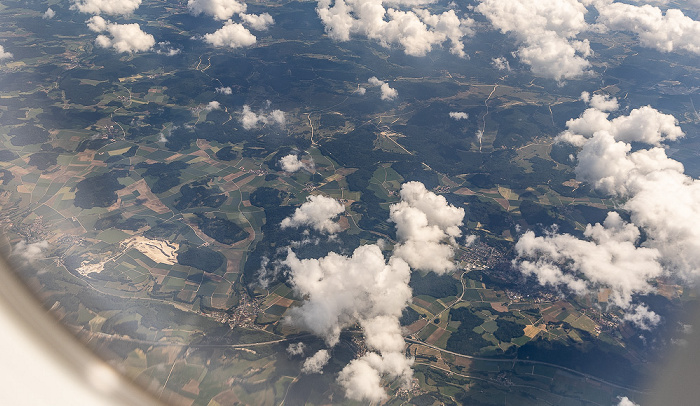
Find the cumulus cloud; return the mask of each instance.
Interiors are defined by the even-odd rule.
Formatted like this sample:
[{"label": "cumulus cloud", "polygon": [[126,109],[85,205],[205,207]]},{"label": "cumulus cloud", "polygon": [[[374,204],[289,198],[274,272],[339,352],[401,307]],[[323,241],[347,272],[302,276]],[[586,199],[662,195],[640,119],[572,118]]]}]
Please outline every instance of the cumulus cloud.
[{"label": "cumulus cloud", "polygon": [[[283,263],[289,270],[289,281],[296,294],[305,298],[301,306],[290,309],[286,320],[323,338],[329,347],[337,344],[343,329],[357,324],[361,327],[369,352],[345,366],[338,376],[338,381],[344,388],[348,398],[377,402],[385,399],[387,395],[380,382],[383,376],[399,378],[406,384],[411,381],[413,360],[405,357],[403,351],[405,346],[399,320],[412,295],[409,285],[411,268],[404,256],[425,270],[434,267],[441,271],[453,268],[444,262],[451,259],[453,254],[451,247],[444,251],[435,245],[446,245],[458,234],[464,212],[447,204],[444,198],[426,190],[420,182],[408,182],[401,187],[401,201],[390,208],[391,220],[396,224],[399,241],[391,257],[387,261],[379,244],[369,244],[358,247],[349,257],[332,252],[325,257],[317,259],[299,259],[290,247]],[[431,257],[420,260],[413,253],[410,257],[401,247],[414,246],[425,243],[429,248],[418,248],[420,253]]]},{"label": "cumulus cloud", "polygon": [[492,66],[499,70],[511,71],[511,68],[508,60],[504,57],[498,57],[492,59]]},{"label": "cumulus cloud", "polygon": [[463,244],[466,247],[473,245],[476,241],[477,240],[477,236],[475,235],[466,235]]},{"label": "cumulus cloud", "polygon": [[3,46],[1,44],[0,47],[0,60],[9,59],[13,58],[13,54],[9,52],[6,52]]},{"label": "cumulus cloud", "polygon": [[235,23],[230,20],[228,20],[223,27],[213,33],[205,34],[204,37],[204,41],[216,47],[229,47],[234,49],[244,47],[250,46],[256,43],[257,39],[249,30],[239,23]]},{"label": "cumulus cloud", "polygon": [[282,229],[291,227],[296,228],[304,226],[308,226],[320,232],[331,234],[340,231],[340,225],[332,220],[345,211],[345,207],[338,201],[332,198],[320,195],[308,196],[306,201],[300,207],[296,209],[292,216],[285,218],[280,225]]},{"label": "cumulus cloud", "polygon": [[662,52],[671,52],[679,49],[700,55],[700,22],[696,21],[685,15],[680,9],[668,9],[665,13],[658,7],[647,4],[640,6],[603,0],[596,4],[599,15],[598,22],[603,30],[608,29],[630,31],[637,35],[642,46],[652,48]]},{"label": "cumulus cloud", "polygon": [[[406,55],[423,56],[435,46],[440,46],[449,40],[451,53],[460,56],[465,56],[462,38],[473,33],[471,27],[474,20],[458,17],[454,10],[449,10],[439,14],[432,14],[419,6],[431,2],[411,0],[394,0],[390,1],[376,0],[318,0],[316,9],[328,35],[334,40],[347,41],[354,35],[360,35],[377,41],[386,48],[396,44],[403,48]],[[411,7],[410,11],[401,10],[402,7]]]},{"label": "cumulus cloud", "polygon": [[309,374],[315,373],[319,374],[323,373],[322,369],[328,362],[330,358],[330,353],[326,350],[320,350],[312,356],[306,359],[302,367],[302,373]]},{"label": "cumulus cloud", "polygon": [[400,352],[395,352],[383,354],[378,354],[373,352],[369,352],[360,358],[351,361],[339,374],[338,381],[345,389],[348,398],[360,401],[365,400],[374,403],[378,403],[388,398],[381,384],[381,375],[386,374],[393,378],[400,377],[406,387],[409,384],[412,377],[412,373],[411,366],[414,360],[403,357]]},{"label": "cumulus cloud", "polygon": [[244,104],[240,117],[240,121],[245,130],[250,130],[262,125],[276,125],[281,128],[285,128],[286,120],[284,112],[280,110],[274,110],[269,113],[265,113],[265,111],[261,111],[257,114],[251,110],[250,106]]},{"label": "cumulus cloud", "polygon": [[287,349],[287,353],[291,356],[294,356],[303,355],[305,350],[305,345],[301,342],[297,342],[299,343],[294,343],[289,345]]},{"label": "cumulus cloud", "polygon": [[[191,13],[195,15],[204,14],[211,16],[218,20],[226,20],[223,27],[213,33],[205,34],[204,37],[205,42],[217,47],[229,47],[233,49],[250,46],[256,43],[257,39],[243,24],[245,24],[255,30],[263,31],[268,29],[274,22],[273,18],[267,12],[259,15],[253,14],[246,14],[247,6],[245,2],[234,0],[188,0],[188,7]],[[242,23],[232,21],[232,17],[237,14]]]},{"label": "cumulus cloud", "polygon": [[559,136],[557,140],[563,140],[581,147],[590,137],[599,132],[604,132],[610,135],[616,141],[630,142],[635,141],[657,146],[664,141],[673,141],[685,136],[678,124],[678,120],[674,117],[660,112],[650,106],[645,106],[631,111],[629,115],[619,117],[609,120],[610,111],[618,110],[618,103],[616,99],[601,95],[591,95],[584,91],[581,98],[590,104],[590,108],[584,111],[580,117],[567,121],[567,130]]},{"label": "cumulus cloud", "polygon": [[231,87],[219,87],[215,89],[216,93],[227,95],[231,95],[233,92]]},{"label": "cumulus cloud", "polygon": [[98,16],[96,16],[91,18],[86,22],[87,24],[89,29],[95,32],[99,32],[106,31],[108,27],[109,22],[103,18]]},{"label": "cumulus cloud", "polygon": [[153,48],[155,41],[153,36],[142,31],[138,23],[126,24],[122,24],[112,23],[99,16],[94,16],[87,21],[89,29],[96,32],[107,32],[110,36],[101,34],[96,38],[95,43],[102,48],[112,48],[120,53],[129,53],[147,51]]},{"label": "cumulus cloud", "polygon": [[559,80],[574,78],[584,75],[591,65],[585,58],[592,54],[588,40],[575,40],[576,36],[589,28],[584,17],[588,9],[578,0],[484,0],[474,9],[487,17],[494,27],[504,33],[513,33],[521,46],[515,53],[522,62],[530,66],[534,74]]},{"label": "cumulus cloud", "polygon": [[700,208],[697,204],[700,198],[700,182],[684,174],[682,164],[666,156],[664,148],[657,148],[629,152],[629,145],[622,142],[613,142],[608,138],[594,136],[591,140],[591,144],[585,145],[579,155],[579,164],[576,177],[589,182],[602,191],[613,192],[625,201],[622,207],[630,212],[632,222],[644,229],[648,237],[643,245],[658,249],[661,253],[661,261],[668,269],[688,278],[697,274],[700,269],[700,230],[693,226],[700,221]]},{"label": "cumulus cloud", "polygon": [[[385,81],[380,80],[373,76],[368,79],[368,85],[375,87],[380,87],[381,93],[381,100],[393,100],[398,96],[398,92],[394,89],[389,86]],[[360,94],[364,94],[363,90]],[[357,89],[363,89],[362,87]]]},{"label": "cumulus cloud", "polygon": [[218,110],[221,109],[221,106],[219,102],[217,101],[210,101],[205,108],[206,111]]},{"label": "cumulus cloud", "polygon": [[177,129],[179,127],[177,126],[173,126],[171,127],[167,127],[162,130],[159,134],[159,137],[158,142],[164,143],[167,142],[173,130]]},{"label": "cumulus cloud", "polygon": [[469,118],[469,116],[467,113],[463,112],[449,112],[449,117],[450,117],[458,121],[461,120],[465,120]]},{"label": "cumulus cloud", "polygon": [[358,247],[350,257],[332,252],[325,257],[318,259],[299,259],[291,249],[283,263],[289,267],[292,287],[306,299],[300,307],[289,308],[290,315],[288,319],[291,323],[300,326],[323,338],[330,347],[338,343],[341,330],[362,320],[369,320],[379,316],[396,316],[397,320],[411,296],[411,292],[408,283],[410,276],[410,269],[404,260],[393,258],[387,264],[379,246],[373,244]]},{"label": "cumulus cloud", "polygon": [[[624,198],[638,194],[650,186],[650,182],[656,178],[676,178],[683,173],[683,164],[667,157],[664,149],[659,147],[639,150],[631,152],[632,146],[628,142],[618,141],[609,132],[601,131],[596,133],[586,141],[578,155],[578,164],[576,168],[577,179],[591,183],[597,189],[607,194]],[[679,180],[685,180],[682,175]]]},{"label": "cumulus cloud", "polygon": [[[619,199],[621,208],[629,213],[631,222],[625,222],[614,212],[609,213],[604,224],[588,225],[585,234],[588,240],[579,240],[572,236],[555,234],[537,237],[530,232],[524,234],[515,246],[518,256],[516,263],[523,272],[536,275],[542,284],[565,285],[577,292],[583,293],[594,285],[604,285],[613,288],[612,303],[628,310],[626,319],[643,328],[648,328],[659,322],[657,316],[644,307],[633,303],[635,295],[654,291],[648,281],[659,276],[668,274],[687,279],[696,279],[700,270],[700,231],[696,226],[700,221],[700,182],[686,175],[682,164],[668,157],[660,143],[681,137],[683,133],[674,118],[647,106],[632,111],[628,115],[609,120],[606,112],[590,107],[578,118],[567,123],[568,130],[560,136],[560,140],[572,142],[580,147],[575,170],[578,180],[590,183],[595,189]],[[611,99],[606,99],[599,107],[612,107]],[[631,142],[648,145],[633,150]],[[640,229],[644,232],[645,240],[640,242]]]},{"label": "cumulus cloud", "polygon": [[258,15],[241,13],[240,17],[242,21],[253,29],[259,31],[263,31],[267,30],[270,26],[274,24],[274,20],[269,13],[265,13]]},{"label": "cumulus cloud", "polygon": [[630,400],[628,397],[621,397],[617,399],[619,399],[619,403],[615,406],[639,406],[639,405]]},{"label": "cumulus cloud", "polygon": [[[399,322],[402,310],[411,298],[411,291],[408,285],[410,278],[410,268],[402,259],[393,257],[387,263],[379,246],[374,244],[358,247],[350,257],[331,252],[324,258],[299,260],[290,248],[284,264],[289,267],[292,287],[297,293],[306,298],[301,306],[290,309],[289,321],[323,338],[330,347],[338,343],[341,330],[357,323],[366,328],[362,329],[369,349],[380,353],[372,353],[347,365],[340,374],[339,381],[345,388],[348,397],[358,399],[365,396],[369,399],[386,396],[379,379],[374,378],[385,373],[410,376],[410,360],[406,360],[403,354],[403,339]],[[391,359],[402,358],[402,362],[384,363],[383,359],[391,355]],[[367,390],[357,391],[363,387],[370,387],[373,395]]]},{"label": "cumulus cloud", "polygon": [[[592,53],[588,40],[578,40],[579,35],[590,30],[605,32],[609,30],[628,31],[637,35],[641,45],[664,52],[683,50],[700,55],[700,23],[683,14],[681,10],[669,9],[664,12],[657,6],[629,4],[607,0],[483,0],[473,9],[484,15],[497,30],[514,35],[518,43],[518,50],[513,54],[530,67],[534,74],[560,81],[580,77],[590,72],[591,65],[587,59]],[[500,70],[509,70],[507,59],[501,57],[493,59],[492,65]],[[595,24],[588,24],[584,19],[590,8],[598,14]]]},{"label": "cumulus cloud", "polygon": [[603,224],[588,225],[584,233],[588,240],[581,240],[571,235],[551,233],[544,236],[535,236],[534,232],[528,231],[520,238],[515,247],[516,252],[520,261],[518,265],[523,273],[535,275],[541,284],[564,285],[578,294],[585,294],[595,287],[601,285],[612,287],[611,300],[618,306],[627,308],[634,294],[652,292],[652,287],[647,281],[652,278],[662,275],[663,271],[658,261],[660,255],[659,251],[653,248],[638,247],[640,233],[637,227],[622,220],[618,213],[610,212]]},{"label": "cumulus cloud", "polygon": [[286,172],[292,173],[304,168],[303,162],[299,160],[297,154],[290,154],[281,158],[279,163],[282,169]]},{"label": "cumulus cloud", "polygon": [[381,99],[384,100],[392,100],[396,98],[398,96],[398,92],[394,89],[390,87],[387,83],[383,83],[380,88],[381,90]]},{"label": "cumulus cloud", "polygon": [[278,110],[273,110],[269,115],[267,120],[269,122],[277,124],[279,127],[284,128],[286,123],[285,113],[283,111],[276,109]]},{"label": "cumulus cloud", "polygon": [[390,206],[390,220],[396,224],[397,236],[401,242],[394,248],[394,255],[403,259],[413,268],[442,274],[455,269],[452,259],[454,252],[455,238],[461,236],[460,228],[464,215],[464,209],[449,205],[444,197],[428,191],[421,182],[408,182],[403,185],[400,192],[401,202]]},{"label": "cumulus cloud", "polygon": [[657,325],[661,321],[660,316],[655,313],[649,309],[646,305],[639,304],[626,313],[623,319],[636,325],[640,328],[645,330],[649,330]]},{"label": "cumulus cloud", "polygon": [[72,10],[77,10],[83,13],[95,14],[96,15],[102,14],[113,15],[123,15],[132,13],[141,5],[142,0],[73,0],[73,3],[70,8]]},{"label": "cumulus cloud", "polygon": [[295,153],[290,153],[280,159],[279,164],[283,171],[290,173],[292,173],[302,169],[304,169],[311,172],[314,168],[314,163],[312,159],[306,162],[299,159],[299,156]]},{"label": "cumulus cloud", "polygon": [[594,94],[592,95],[588,92],[583,91],[581,95],[581,100],[589,104],[593,108],[602,111],[614,111],[618,110],[619,106],[617,99],[612,97],[608,95],[598,94]]},{"label": "cumulus cloud", "polygon": [[236,14],[243,13],[246,11],[247,7],[246,3],[235,0],[189,0],[187,6],[191,13],[195,15],[204,14],[213,17],[218,20],[227,20]]},{"label": "cumulus cloud", "polygon": [[33,263],[37,260],[44,258],[44,253],[49,247],[48,241],[44,240],[32,243],[22,240],[13,247],[11,255],[19,258],[28,263]]},{"label": "cumulus cloud", "polygon": [[49,8],[45,11],[45,12],[42,17],[44,19],[51,19],[55,16],[55,12],[53,9]]},{"label": "cumulus cloud", "polygon": [[372,86],[380,86],[386,82],[380,80],[374,76],[368,79],[368,83]]},{"label": "cumulus cloud", "polygon": [[159,42],[157,43],[156,52],[158,54],[169,56],[173,56],[177,55],[181,53],[181,49],[173,47],[172,47],[170,42],[168,41],[162,41],[164,42]]}]

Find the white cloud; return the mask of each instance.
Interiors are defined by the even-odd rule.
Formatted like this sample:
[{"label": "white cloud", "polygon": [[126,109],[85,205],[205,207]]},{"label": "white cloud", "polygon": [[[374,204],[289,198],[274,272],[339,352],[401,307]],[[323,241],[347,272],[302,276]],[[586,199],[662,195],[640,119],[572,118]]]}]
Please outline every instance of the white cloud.
[{"label": "white cloud", "polygon": [[279,126],[280,128],[284,128],[286,123],[285,113],[280,110],[273,110],[268,114],[263,111],[261,111],[257,114],[250,109],[250,106],[244,104],[241,114],[240,121],[245,130],[250,130],[260,125],[265,125],[270,124]]},{"label": "white cloud", "polygon": [[475,235],[467,235],[465,237],[463,245],[466,247],[473,245],[476,241],[477,240],[477,236]]},{"label": "white cloud", "polygon": [[49,8],[45,11],[45,12],[42,17],[44,19],[51,19],[55,16],[55,12],[53,9]]},{"label": "white cloud", "polygon": [[354,92],[359,94],[360,95],[364,95],[366,92],[366,88],[362,87],[358,85],[358,87]]},{"label": "white cloud", "polygon": [[[611,30],[629,31],[637,35],[642,46],[653,48],[663,52],[683,50],[700,55],[700,22],[692,19],[677,9],[668,9],[665,13],[658,7],[646,4],[642,6],[604,0],[482,0],[474,9],[485,16],[494,27],[504,33],[511,33],[518,40],[519,48],[514,54],[524,63],[530,66],[534,74],[560,81],[580,77],[590,73],[591,65],[587,59],[592,53],[588,40],[578,40],[579,35],[589,30],[604,32]],[[508,70],[506,58],[495,58],[492,63],[498,70]],[[598,14],[595,24],[591,25],[584,20],[589,8]]]},{"label": "white cloud", "polygon": [[216,47],[229,47],[234,49],[237,48],[250,46],[256,43],[256,37],[247,29],[242,25],[228,20],[223,27],[213,33],[205,34],[204,37],[204,41]]},{"label": "white cloud", "polygon": [[461,120],[465,120],[469,118],[469,116],[467,113],[463,112],[449,112],[449,117],[450,117],[458,121]]},{"label": "white cloud", "polygon": [[658,249],[662,254],[661,261],[668,269],[688,278],[696,274],[700,268],[700,231],[694,225],[700,223],[700,208],[697,204],[700,198],[700,182],[684,174],[682,164],[667,157],[665,150],[658,147],[630,152],[631,146],[627,143],[614,141],[610,135],[604,132],[596,133],[583,147],[578,156],[579,163],[576,169],[578,180],[590,182],[596,188],[604,192],[624,199],[623,209],[630,211],[632,222],[644,229],[648,239],[643,245]]},{"label": "white cloud", "polygon": [[285,115],[283,111],[277,109],[272,111],[268,117],[268,122],[274,123],[283,128],[285,127],[286,121]]},{"label": "white cloud", "polygon": [[590,55],[590,47],[587,40],[581,41],[571,41],[564,38],[553,36],[542,36],[534,42],[519,49],[517,53],[523,63],[530,65],[533,73],[560,81],[564,79],[569,79],[581,77],[589,72],[590,63],[584,58]]},{"label": "white cloud", "polygon": [[123,15],[133,13],[140,5],[143,0],[73,0],[73,3],[69,9],[81,11],[79,12],[98,15],[103,13],[109,15]]},{"label": "white cloud", "polygon": [[274,24],[274,20],[269,13],[265,13],[258,15],[241,13],[240,17],[243,22],[248,25],[254,30],[263,31],[267,30],[270,26]]},{"label": "white cloud", "polygon": [[359,359],[352,360],[339,374],[338,380],[346,390],[346,397],[360,401],[365,400],[377,404],[388,397],[381,385],[381,377],[380,373],[382,364],[381,357],[375,353],[369,353]]},{"label": "white cloud", "polygon": [[[439,46],[449,40],[451,53],[461,56],[465,55],[462,40],[464,36],[471,35],[473,20],[466,18],[459,18],[453,9],[437,15],[418,7],[428,1],[402,0],[385,1],[379,0],[333,0],[318,0],[317,11],[328,35],[333,39],[341,41],[348,41],[354,33],[375,40],[387,48],[395,44],[399,44],[407,55],[423,56],[435,46]],[[411,11],[402,11],[399,7],[412,7]]]},{"label": "white cloud", "polygon": [[387,83],[383,83],[381,86],[381,100],[391,100],[395,99],[398,95],[398,92],[394,89],[390,87]]},{"label": "white cloud", "polygon": [[385,83],[385,82],[378,79],[377,77],[373,76],[368,79],[368,83],[372,86],[380,86]]},{"label": "white cloud", "polygon": [[[413,360],[404,356],[405,345],[399,320],[412,295],[408,285],[411,269],[404,257],[423,269],[436,269],[443,272],[454,267],[445,263],[453,257],[452,247],[442,250],[438,245],[446,245],[459,234],[464,211],[448,205],[444,198],[426,190],[420,182],[408,182],[401,187],[401,202],[390,206],[391,220],[396,224],[399,243],[395,246],[393,254],[387,262],[379,244],[360,245],[349,257],[332,252],[325,257],[317,259],[299,259],[289,247],[287,258],[281,263],[289,268],[290,283],[297,294],[305,299],[301,306],[289,309],[286,320],[323,338],[328,346],[337,345],[342,329],[358,324],[362,329],[369,352],[347,364],[339,374],[338,381],[344,388],[348,398],[377,402],[387,398],[381,383],[382,376],[400,378],[406,386],[411,381]],[[407,247],[414,247],[419,253],[408,253]],[[421,259],[417,255],[428,256]]]},{"label": "white cloud", "polygon": [[394,248],[394,255],[403,259],[413,268],[443,274],[454,269],[453,257],[454,251],[455,238],[461,235],[460,227],[464,216],[464,209],[449,205],[444,197],[430,192],[419,182],[408,182],[403,185],[400,192],[401,201],[390,207],[390,220],[396,224],[397,236],[401,243]]},{"label": "white cloud", "polygon": [[562,140],[581,146],[595,133],[603,131],[611,135],[615,141],[633,142],[633,141],[656,145],[668,140],[673,141],[685,136],[678,124],[678,120],[671,115],[664,114],[649,106],[645,106],[631,111],[629,115],[619,117],[609,120],[609,111],[617,110],[618,106],[617,99],[601,95],[590,96],[586,91],[582,95],[582,99],[592,105],[580,117],[566,121],[567,130],[560,135],[558,139]]},{"label": "white cloud", "polygon": [[205,108],[206,111],[218,110],[221,109],[221,106],[219,102],[217,101],[210,101]]},{"label": "white cloud", "polygon": [[296,209],[293,215],[284,219],[280,225],[283,228],[308,226],[320,232],[331,234],[340,231],[340,225],[332,220],[345,211],[345,207],[338,201],[332,198],[320,195],[314,196],[308,196],[306,201],[300,207]]},{"label": "white cloud", "polygon": [[311,172],[314,168],[314,163],[312,159],[309,161],[305,162],[299,159],[298,155],[295,153],[291,153],[285,156],[280,159],[279,163],[283,171],[290,173],[292,173],[302,169],[304,169]]},{"label": "white cloud", "polygon": [[40,259],[44,258],[44,253],[49,247],[48,241],[44,240],[32,243],[23,240],[14,245],[11,255],[19,258],[28,263],[32,263]]},{"label": "white cloud", "polygon": [[648,4],[640,6],[603,0],[596,4],[599,15],[598,22],[603,30],[608,29],[630,31],[637,35],[642,45],[663,52],[670,52],[680,49],[700,55],[700,23],[683,14],[682,10],[674,9],[668,9],[664,14],[660,8]]},{"label": "white cloud", "polygon": [[628,321],[636,325],[640,328],[645,330],[649,330],[657,325],[660,321],[660,316],[652,311],[645,305],[640,304],[634,307],[624,315],[624,320]]},{"label": "white cloud", "polygon": [[578,34],[588,29],[588,25],[585,21],[586,7],[577,0],[484,0],[474,9],[487,17],[494,27],[504,33],[512,33],[521,45],[516,54],[524,64],[530,65],[533,73],[559,81],[585,75],[591,64],[585,59],[592,52],[587,40],[580,41],[575,39]]},{"label": "white cloud", "polygon": [[0,60],[8,59],[13,58],[13,54],[9,52],[6,52],[3,46],[1,44],[0,47]]},{"label": "white cloud", "polygon": [[590,104],[592,108],[602,111],[609,111],[609,112],[618,110],[619,106],[617,99],[610,96],[609,95],[595,94],[591,96],[589,92],[584,91],[581,95],[581,99],[585,102]]},{"label": "white cloud", "polygon": [[[385,81],[380,80],[373,76],[368,79],[368,84],[375,87],[379,86],[381,91],[381,100],[393,100],[398,96],[398,92],[394,89],[389,86]],[[363,90],[360,94],[364,94]],[[363,89],[362,87],[358,89]]]},{"label": "white cloud", "polygon": [[226,95],[230,95],[233,93],[231,87],[218,87],[220,88],[216,88],[216,93],[218,93]]},{"label": "white cloud", "polygon": [[247,6],[245,2],[240,2],[236,0],[189,0],[187,6],[191,13],[195,15],[204,14],[211,16],[218,20],[229,20],[233,15],[246,12]]},{"label": "white cloud", "polygon": [[647,281],[663,274],[663,270],[658,261],[660,255],[659,251],[653,248],[637,247],[640,233],[637,227],[622,220],[616,212],[609,212],[604,224],[588,225],[584,234],[590,240],[582,240],[567,234],[549,234],[538,238],[531,230],[521,236],[515,247],[518,258],[518,265],[523,273],[535,275],[541,284],[564,285],[578,294],[586,294],[595,286],[602,285],[612,288],[611,300],[620,307],[627,308],[631,302],[634,294],[651,292],[652,288]]},{"label": "white cloud", "polygon": [[389,6],[397,7],[401,7],[403,6],[407,7],[411,7],[427,5],[433,4],[437,2],[437,0],[386,0],[382,2]]},{"label": "white cloud", "polygon": [[349,257],[332,252],[322,259],[298,259],[294,252],[289,249],[287,258],[283,262],[290,270],[290,283],[295,291],[306,298],[300,307],[290,308],[288,321],[306,329],[323,338],[330,347],[337,344],[342,329],[350,326],[361,320],[367,320],[384,315],[395,316],[398,328],[398,318],[411,296],[411,292],[408,283],[410,276],[410,268],[402,259],[392,258],[388,265],[378,245],[362,245]]},{"label": "white cloud", "polygon": [[142,31],[138,23],[126,24],[122,24],[112,23],[99,16],[94,16],[87,21],[89,29],[96,32],[107,32],[111,37],[104,35],[99,35],[94,42],[99,46],[105,48],[112,48],[121,53],[129,53],[147,51],[153,48],[155,41],[153,36]]},{"label": "white cloud", "polygon": [[243,110],[241,114],[241,123],[246,130],[249,130],[255,128],[261,120],[259,119],[257,114],[252,111],[248,105],[244,105]]},{"label": "white cloud", "polygon": [[302,342],[297,342],[299,343],[294,343],[289,345],[287,349],[287,353],[291,356],[303,355],[306,347]]},{"label": "white cloud", "polygon": [[91,31],[98,32],[106,31],[108,27],[109,23],[108,21],[103,18],[98,16],[95,16],[86,21],[88,27]]},{"label": "white cloud", "polygon": [[634,196],[649,186],[655,177],[672,179],[683,173],[683,164],[667,157],[664,149],[659,147],[638,150],[631,153],[632,146],[628,143],[623,141],[616,141],[612,135],[605,131],[600,131],[586,141],[578,155],[578,164],[576,168],[577,179],[582,181],[589,182],[597,189],[607,194],[622,197]]},{"label": "white cloud", "polygon": [[290,268],[290,282],[297,293],[306,298],[300,307],[290,308],[288,321],[323,338],[330,347],[338,343],[341,330],[359,322],[362,327],[368,348],[379,353],[371,352],[347,365],[340,374],[339,381],[345,388],[347,396],[356,399],[364,398],[369,400],[386,397],[378,377],[382,374],[411,377],[411,361],[403,356],[403,339],[398,319],[411,297],[411,291],[408,282],[410,278],[410,267],[400,258],[391,258],[387,264],[379,245],[372,244],[358,247],[349,258],[332,252],[324,258],[299,260],[290,248],[285,264]]},{"label": "white cloud", "polygon": [[511,68],[508,60],[504,57],[498,57],[492,59],[492,66],[499,70],[511,71]]},{"label": "white cloud", "polygon": [[304,168],[303,162],[299,160],[297,155],[292,153],[281,158],[279,163],[282,169],[286,172],[292,173]]},{"label": "white cloud", "polygon": [[329,351],[321,349],[312,356],[306,359],[302,367],[302,373],[309,374],[315,373],[318,374],[323,374],[322,368],[329,362],[330,356]]},{"label": "white cloud", "polygon": [[[620,199],[620,207],[630,214],[631,223],[623,222],[616,213],[609,213],[604,225],[588,226],[586,230],[587,241],[579,240],[572,236],[553,234],[537,238],[530,232],[524,234],[515,246],[519,256],[517,262],[523,272],[537,275],[541,283],[563,284],[578,292],[584,292],[593,285],[604,285],[613,288],[613,303],[628,310],[626,318],[644,328],[649,328],[658,322],[658,317],[644,307],[633,304],[633,295],[653,292],[649,280],[668,273],[689,280],[697,278],[700,271],[700,231],[696,226],[700,221],[700,181],[685,175],[683,165],[667,156],[665,149],[657,145],[664,141],[674,140],[683,135],[674,118],[648,106],[630,111],[629,115],[608,120],[608,113],[590,107],[578,119],[567,122],[568,130],[559,138],[581,146],[575,171],[578,180],[590,183],[598,190]],[[632,150],[631,142],[650,145]],[[640,229],[644,232],[646,239],[639,244]],[[606,98],[602,106],[612,106]]]},{"label": "white cloud", "polygon": [[351,361],[339,374],[338,381],[346,390],[346,396],[351,399],[361,401],[365,400],[375,404],[387,399],[386,393],[381,385],[381,375],[386,374],[393,378],[401,377],[405,388],[409,385],[412,375],[411,366],[414,360],[405,358],[400,352],[394,352],[378,354],[373,352],[368,352],[360,358]]},{"label": "white cloud", "polygon": [[619,403],[615,406],[640,406],[629,399],[630,398],[625,397],[621,397],[617,399],[619,399]]},{"label": "white cloud", "polygon": [[177,55],[181,53],[181,49],[177,48],[171,47],[169,41],[164,41],[162,42],[158,42],[157,45],[156,53],[159,54],[169,56],[173,56]]},{"label": "white cloud", "polygon": [[172,131],[178,128],[178,126],[173,126],[171,127],[167,127],[160,132],[158,142],[164,143],[168,141],[168,137],[171,135]]}]

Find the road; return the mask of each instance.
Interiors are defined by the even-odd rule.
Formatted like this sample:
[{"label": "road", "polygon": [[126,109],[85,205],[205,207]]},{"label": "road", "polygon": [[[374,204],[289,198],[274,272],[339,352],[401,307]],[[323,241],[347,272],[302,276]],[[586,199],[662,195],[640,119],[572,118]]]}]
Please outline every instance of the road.
[{"label": "road", "polygon": [[[541,361],[512,358],[498,358],[471,356],[462,354],[444,349],[438,347],[421,341],[409,338],[405,338],[406,343],[427,347],[445,353],[475,361],[480,361],[502,363],[517,363],[533,365],[541,365],[553,368],[593,381],[612,387],[623,390],[642,394],[647,392],[613,383],[586,373],[574,370],[563,366]],[[311,334],[307,334],[293,337],[267,341],[242,344],[193,344],[163,341],[145,340],[123,336],[97,332],[90,332],[80,329],[75,330],[88,334],[89,340],[93,338],[98,338],[114,340],[127,341],[156,346],[178,346],[192,348],[224,348],[229,349],[244,348],[295,341],[314,336]],[[445,371],[448,372],[457,373],[453,371]]]},{"label": "road", "polygon": [[131,342],[156,346],[176,346],[192,348],[225,348],[229,349],[244,348],[287,342],[296,341],[301,339],[311,337],[311,334],[299,335],[292,338],[283,338],[275,340],[257,342],[242,344],[196,344],[177,342],[148,340],[138,339],[126,336],[97,332],[89,332],[83,329],[75,328],[75,332],[86,334],[88,343],[92,338],[98,338],[110,340],[126,341]]},{"label": "road", "polygon": [[456,356],[478,361],[496,362],[505,363],[520,363],[534,365],[542,365],[565,371],[572,374],[619,389],[639,393],[645,393],[645,392],[606,381],[600,378],[562,366],[541,361],[521,359],[495,358],[470,356],[450,351],[416,340],[405,337],[405,341],[412,344],[420,345]]}]

